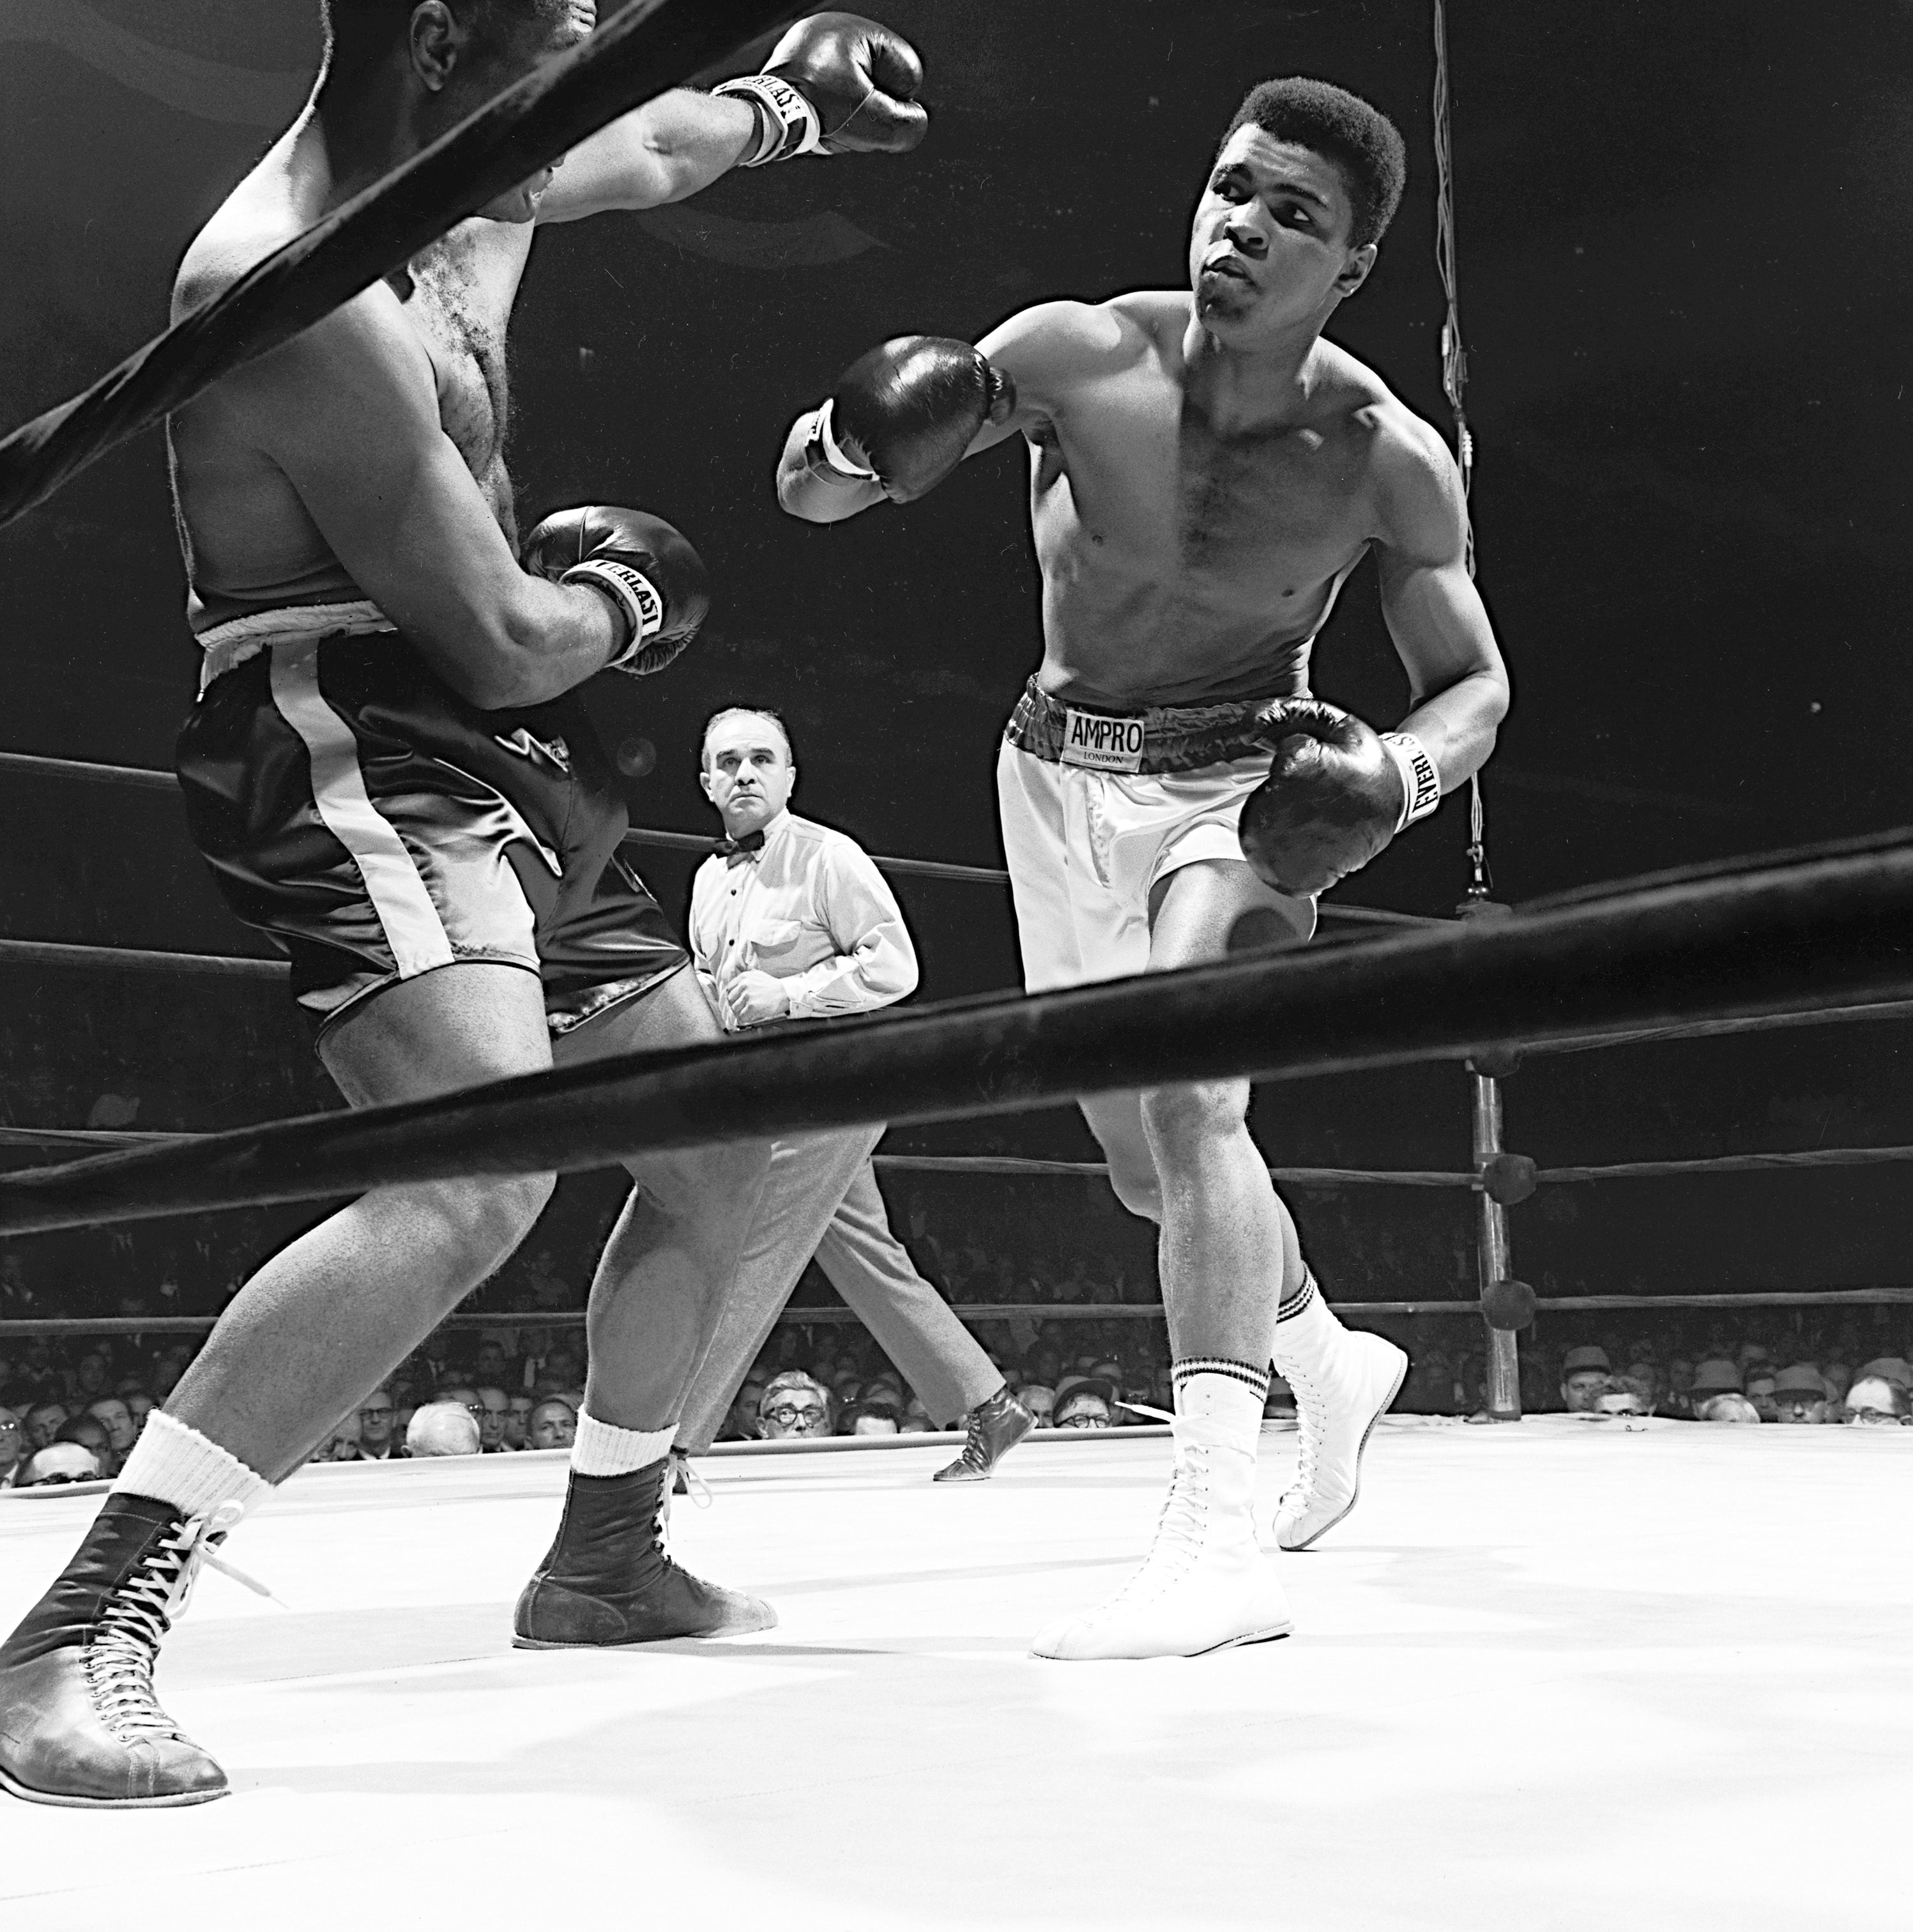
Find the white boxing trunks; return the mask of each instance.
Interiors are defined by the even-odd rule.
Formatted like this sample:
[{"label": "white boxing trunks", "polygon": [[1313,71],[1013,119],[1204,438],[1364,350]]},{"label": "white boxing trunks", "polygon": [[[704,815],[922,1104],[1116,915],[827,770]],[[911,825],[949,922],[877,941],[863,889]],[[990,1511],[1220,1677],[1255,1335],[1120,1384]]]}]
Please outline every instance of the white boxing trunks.
[{"label": "white boxing trunks", "polygon": [[[1255,727],[1270,699],[1152,709],[1138,714],[1108,714],[1069,706],[1039,692],[1032,680],[1007,727],[997,768],[1001,830],[1011,879],[1026,990],[1033,992],[1141,974],[1149,968],[1150,894],[1158,882],[1182,867],[1209,860],[1242,860],[1238,824],[1246,800],[1268,776],[1272,753],[1255,744]],[[1300,942],[1313,934],[1315,902],[1258,886],[1252,903],[1274,908],[1291,925]]]}]

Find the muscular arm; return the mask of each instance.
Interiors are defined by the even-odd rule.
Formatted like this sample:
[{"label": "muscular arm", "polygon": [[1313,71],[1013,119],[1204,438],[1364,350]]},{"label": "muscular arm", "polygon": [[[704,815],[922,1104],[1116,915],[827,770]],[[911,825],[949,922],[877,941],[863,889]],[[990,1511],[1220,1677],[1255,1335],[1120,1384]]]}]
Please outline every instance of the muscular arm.
[{"label": "muscular arm", "polygon": [[1444,792],[1454,788],[1486,762],[1510,702],[1509,681],[1486,608],[1466,567],[1466,513],[1454,464],[1432,429],[1404,411],[1405,422],[1385,427],[1379,464],[1383,527],[1376,543],[1384,616],[1410,682],[1413,707],[1399,728],[1419,737],[1437,766]]},{"label": "muscular arm", "polygon": [[755,140],[756,118],[746,102],[679,89],[661,95],[609,124],[571,151],[538,206],[538,223],[568,222],[603,212],[648,208],[683,200],[698,193],[730,170]]},{"label": "muscular arm", "polygon": [[478,485],[439,424],[432,366],[382,284],[355,298],[291,343],[222,381],[200,404],[227,412],[229,430],[259,447],[283,472],[337,559],[451,688],[486,710],[547,701],[600,670],[623,648],[623,628],[604,599],[585,588],[547,583],[523,571]]},{"label": "muscular arm", "polygon": [[[967,460],[1019,434],[1026,434],[1054,412],[1071,382],[1120,350],[1123,327],[1111,310],[1073,302],[1053,302],[1021,311],[994,329],[976,344],[981,353],[1015,382],[1018,406],[1003,422],[985,424],[964,452]],[[778,501],[789,513],[813,523],[829,524],[847,519],[888,500],[877,482],[838,476],[818,462],[811,446],[818,413],[813,410],[799,417],[788,433],[776,472]]]}]

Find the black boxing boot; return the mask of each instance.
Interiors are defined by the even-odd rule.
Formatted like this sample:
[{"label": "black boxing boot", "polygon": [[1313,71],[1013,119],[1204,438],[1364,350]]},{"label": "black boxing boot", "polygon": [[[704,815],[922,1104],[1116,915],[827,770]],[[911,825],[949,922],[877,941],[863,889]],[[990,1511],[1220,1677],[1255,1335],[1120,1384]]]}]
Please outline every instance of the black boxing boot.
[{"label": "black boxing boot", "polygon": [[1021,1405],[1006,1385],[969,1413],[966,1444],[955,1461],[934,1474],[933,1481],[975,1481],[988,1479],[997,1462],[1035,1426],[1035,1416]]},{"label": "black boxing boot", "polygon": [[184,1734],[157,1703],[151,1681],[161,1640],[184,1608],[200,1565],[241,1514],[236,1503],[195,1519],[154,1498],[110,1494],[66,1570],[0,1648],[0,1786],[22,1799],[61,1806],[110,1808],[176,1806],[204,1802],[226,1795],[228,1780],[217,1762]]},{"label": "black boxing boot", "polygon": [[671,1561],[662,1543],[663,1492],[671,1467],[667,1456],[627,1474],[598,1478],[571,1472],[564,1511],[556,1540],[519,1598],[514,1618],[514,1644],[519,1648],[617,1647],[681,1637],[715,1637],[769,1629],[777,1623],[775,1610],[760,1600],[704,1582]]}]

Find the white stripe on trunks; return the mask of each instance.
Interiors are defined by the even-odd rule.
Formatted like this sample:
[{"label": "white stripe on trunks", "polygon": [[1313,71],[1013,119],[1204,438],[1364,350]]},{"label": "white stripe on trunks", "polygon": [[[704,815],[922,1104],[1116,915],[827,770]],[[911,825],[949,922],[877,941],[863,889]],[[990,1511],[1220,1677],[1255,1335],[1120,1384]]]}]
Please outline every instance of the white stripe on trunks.
[{"label": "white stripe on trunks", "polygon": [[356,738],[320,692],[318,678],[319,638],[279,640],[271,650],[271,686],[275,706],[307,748],[313,799],[319,818],[353,858],[403,979],[452,963],[454,956],[445,928],[414,860],[394,827],[379,814],[368,794],[358,760]]}]

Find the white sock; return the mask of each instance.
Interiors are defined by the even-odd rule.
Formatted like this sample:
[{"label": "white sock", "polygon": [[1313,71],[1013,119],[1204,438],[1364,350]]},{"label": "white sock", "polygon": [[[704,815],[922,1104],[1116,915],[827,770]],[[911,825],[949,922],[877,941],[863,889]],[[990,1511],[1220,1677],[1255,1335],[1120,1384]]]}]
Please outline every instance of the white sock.
[{"label": "white sock", "polygon": [[1312,1276],[1305,1268],[1303,1281],[1294,1295],[1283,1299],[1275,1330],[1271,1354],[1277,1368],[1285,1371],[1291,1364],[1306,1369],[1319,1364],[1325,1353],[1336,1348],[1348,1333],[1321,1294]]},{"label": "white sock", "polygon": [[1228,1446],[1239,1448],[1253,1459],[1258,1447],[1265,1396],[1240,1373],[1228,1370],[1197,1369],[1185,1363],[1177,1364],[1174,1371],[1176,1408],[1179,1418],[1210,1424],[1208,1434],[1219,1431]]},{"label": "white sock", "polygon": [[595,1478],[627,1474],[661,1460],[669,1452],[676,1432],[675,1426],[649,1432],[624,1430],[605,1423],[586,1412],[579,1414],[570,1462],[574,1473]]},{"label": "white sock", "polygon": [[160,1409],[151,1414],[111,1490],[163,1501],[190,1519],[209,1516],[223,1504],[237,1501],[247,1513],[271,1492],[271,1484],[205,1436]]}]

